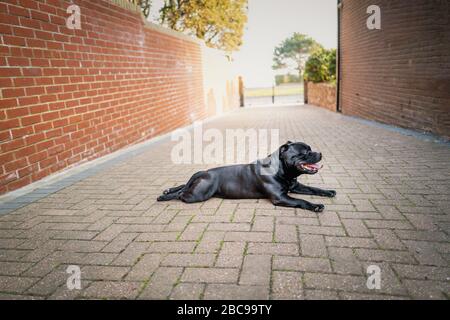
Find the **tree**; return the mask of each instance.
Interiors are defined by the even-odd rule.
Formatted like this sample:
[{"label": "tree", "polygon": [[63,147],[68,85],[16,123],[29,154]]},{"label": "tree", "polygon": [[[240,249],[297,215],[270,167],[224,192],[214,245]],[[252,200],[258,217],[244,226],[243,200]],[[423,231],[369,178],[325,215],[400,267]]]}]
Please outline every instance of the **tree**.
[{"label": "tree", "polygon": [[328,50],[321,48],[312,53],[308,59],[305,65],[305,74],[304,76],[305,80],[315,82],[334,82],[336,79],[336,49],[332,49]]},{"label": "tree", "polygon": [[311,38],[306,35],[298,33],[294,33],[291,37],[283,41],[279,46],[275,48],[274,53],[274,57],[273,59],[274,63],[273,68],[274,70],[287,68],[292,67],[297,70],[301,80],[302,78],[305,63],[310,54],[314,51],[322,47],[321,45]]},{"label": "tree", "polygon": [[208,46],[224,50],[228,52],[235,51],[241,46],[244,26],[247,21],[247,0],[165,0],[164,5],[160,11],[161,15],[160,20],[161,24],[175,30],[193,35],[204,40]]},{"label": "tree", "polygon": [[137,5],[141,7],[142,12],[146,18],[149,16],[151,5],[151,0],[128,0],[128,1]]}]

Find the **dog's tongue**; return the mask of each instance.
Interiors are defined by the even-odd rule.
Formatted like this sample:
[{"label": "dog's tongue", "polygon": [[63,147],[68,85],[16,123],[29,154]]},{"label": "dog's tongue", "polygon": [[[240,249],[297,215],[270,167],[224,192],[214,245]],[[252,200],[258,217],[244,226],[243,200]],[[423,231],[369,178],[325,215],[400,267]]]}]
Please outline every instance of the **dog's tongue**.
[{"label": "dog's tongue", "polygon": [[321,166],[318,164],[305,164],[304,166],[311,170],[317,170],[321,169]]}]

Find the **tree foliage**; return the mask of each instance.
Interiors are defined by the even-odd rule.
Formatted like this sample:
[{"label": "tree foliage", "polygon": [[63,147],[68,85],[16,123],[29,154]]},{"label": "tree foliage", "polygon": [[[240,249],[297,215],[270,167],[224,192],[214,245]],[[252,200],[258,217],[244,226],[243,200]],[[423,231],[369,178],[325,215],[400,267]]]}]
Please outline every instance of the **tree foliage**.
[{"label": "tree foliage", "polygon": [[273,65],[273,69],[283,69],[292,67],[297,71],[301,79],[303,72],[305,63],[310,54],[315,50],[321,48],[321,45],[311,38],[306,35],[298,33],[294,33],[291,37],[284,40],[280,45],[275,48],[274,52]]},{"label": "tree foliage", "polygon": [[141,10],[145,17],[148,17],[150,12],[151,4],[151,0],[128,0],[128,1],[137,5],[140,6]]},{"label": "tree foliage", "polygon": [[306,63],[305,68],[305,74],[304,76],[305,80],[315,82],[336,82],[336,49],[326,50],[327,49],[320,48],[312,53]]},{"label": "tree foliage", "polygon": [[208,46],[224,50],[228,52],[236,50],[241,46],[244,27],[247,20],[247,0],[165,0],[164,5],[161,9],[160,23],[172,29],[194,35],[199,38],[204,40]]}]

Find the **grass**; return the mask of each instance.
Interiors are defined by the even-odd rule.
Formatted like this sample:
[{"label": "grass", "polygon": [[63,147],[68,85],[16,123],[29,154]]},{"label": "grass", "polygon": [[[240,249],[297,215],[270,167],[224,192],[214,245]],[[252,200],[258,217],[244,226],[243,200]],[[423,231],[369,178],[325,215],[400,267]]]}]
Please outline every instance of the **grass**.
[{"label": "grass", "polygon": [[[277,96],[281,96],[298,95],[303,94],[303,85],[301,84],[295,84],[291,85],[284,85],[275,87],[275,95]],[[246,88],[245,91],[245,96],[248,97],[265,97],[272,96],[272,87],[269,87],[265,88]]]}]

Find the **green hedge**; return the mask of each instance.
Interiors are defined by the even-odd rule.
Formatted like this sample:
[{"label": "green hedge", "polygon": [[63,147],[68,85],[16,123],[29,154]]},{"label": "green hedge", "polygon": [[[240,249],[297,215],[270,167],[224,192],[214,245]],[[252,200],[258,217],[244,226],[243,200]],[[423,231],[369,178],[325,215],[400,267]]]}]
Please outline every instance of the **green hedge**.
[{"label": "green hedge", "polygon": [[322,48],[313,52],[310,56],[306,63],[305,68],[304,79],[315,83],[322,82],[330,82],[334,83],[336,80],[336,49],[327,50]]}]

